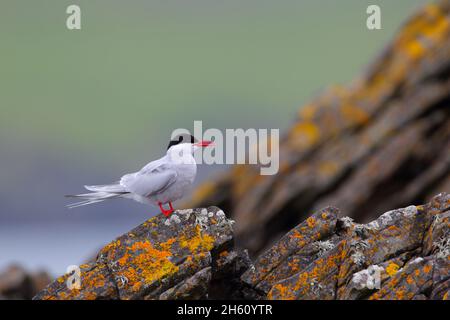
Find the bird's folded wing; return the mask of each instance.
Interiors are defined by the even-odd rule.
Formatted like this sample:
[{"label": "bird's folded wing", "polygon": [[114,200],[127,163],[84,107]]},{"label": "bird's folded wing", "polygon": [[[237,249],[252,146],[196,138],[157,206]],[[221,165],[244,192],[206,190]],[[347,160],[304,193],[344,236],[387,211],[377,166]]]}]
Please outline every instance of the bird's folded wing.
[{"label": "bird's folded wing", "polygon": [[127,191],[143,196],[150,196],[162,192],[172,185],[176,180],[177,175],[176,171],[170,168],[159,168],[149,172],[142,171],[125,175],[121,178],[120,183]]}]

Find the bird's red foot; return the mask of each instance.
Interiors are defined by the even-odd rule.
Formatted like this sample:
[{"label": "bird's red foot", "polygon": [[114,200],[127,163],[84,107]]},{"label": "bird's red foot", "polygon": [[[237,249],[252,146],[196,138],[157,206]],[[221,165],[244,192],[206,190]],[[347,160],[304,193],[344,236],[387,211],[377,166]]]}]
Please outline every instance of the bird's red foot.
[{"label": "bird's red foot", "polygon": [[169,210],[165,210],[162,204],[163,203],[159,203],[159,207],[161,211],[162,215],[163,213],[167,218],[172,212],[173,214],[174,210],[171,203],[169,201],[169,205],[170,209]]}]

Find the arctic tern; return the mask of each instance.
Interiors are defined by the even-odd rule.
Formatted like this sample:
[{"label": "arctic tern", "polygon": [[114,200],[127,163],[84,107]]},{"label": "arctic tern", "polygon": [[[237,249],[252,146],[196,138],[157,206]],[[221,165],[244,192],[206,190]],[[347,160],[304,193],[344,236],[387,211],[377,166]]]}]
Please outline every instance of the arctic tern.
[{"label": "arctic tern", "polygon": [[[181,198],[189,191],[195,178],[197,170],[197,165],[193,155],[196,150],[202,147],[206,147],[211,145],[212,141],[204,141],[196,142],[193,136],[187,135],[181,135],[170,141],[167,150],[166,155],[159,159],[151,162],[146,165],[139,171],[123,175],[118,182],[105,185],[98,185],[84,186],[90,193],[74,195],[66,196],[84,200],[67,206],[73,208],[96,203],[111,199],[121,198],[130,199],[145,204],[157,205],[165,216],[169,216],[174,211],[172,202]],[[169,209],[166,210],[162,205],[169,204]]]}]

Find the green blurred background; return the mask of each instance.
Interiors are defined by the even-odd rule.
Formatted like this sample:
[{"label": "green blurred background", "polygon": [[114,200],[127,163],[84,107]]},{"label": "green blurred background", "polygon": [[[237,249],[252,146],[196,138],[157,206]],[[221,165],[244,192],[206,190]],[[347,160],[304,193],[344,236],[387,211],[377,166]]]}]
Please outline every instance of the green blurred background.
[{"label": "green blurred background", "polygon": [[[82,184],[98,184],[113,181],[124,173],[138,169],[147,162],[163,154],[172,130],[179,127],[193,129],[193,120],[203,120],[203,128],[287,128],[300,106],[332,83],[346,83],[359,74],[387,43],[401,24],[424,0],[338,0],[234,0],[220,1],[214,0],[136,1],[102,0],[71,1],[61,0],[0,0],[0,158],[0,267],[15,261],[30,267],[43,266],[56,273],[64,272],[67,265],[79,263],[97,248],[158,211],[125,201],[67,211],[62,194],[80,192]],[[382,11],[382,30],[370,31],[366,28],[366,9],[369,4],[379,4]],[[66,28],[66,7],[71,4],[79,4],[82,12],[82,29],[74,32]],[[201,168],[200,180],[224,167]]]}]

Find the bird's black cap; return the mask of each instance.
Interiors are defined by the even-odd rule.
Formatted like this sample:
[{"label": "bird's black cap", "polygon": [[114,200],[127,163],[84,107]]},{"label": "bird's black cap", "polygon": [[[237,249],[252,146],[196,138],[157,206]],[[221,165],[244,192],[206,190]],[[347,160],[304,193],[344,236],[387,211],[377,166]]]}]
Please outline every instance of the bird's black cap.
[{"label": "bird's black cap", "polygon": [[169,144],[168,145],[167,150],[171,147],[178,144],[183,143],[195,143],[196,141],[196,140],[192,135],[184,134],[182,135],[177,135],[174,139],[170,140]]}]

